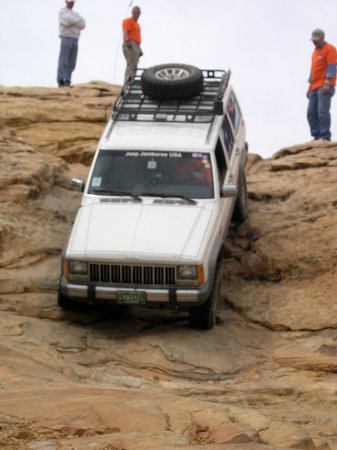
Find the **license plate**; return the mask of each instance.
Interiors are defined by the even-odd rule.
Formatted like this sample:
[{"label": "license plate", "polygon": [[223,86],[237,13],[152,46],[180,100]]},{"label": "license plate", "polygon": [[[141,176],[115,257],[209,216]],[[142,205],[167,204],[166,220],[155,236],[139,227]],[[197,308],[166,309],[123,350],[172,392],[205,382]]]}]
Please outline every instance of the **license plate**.
[{"label": "license plate", "polygon": [[146,303],[146,292],[136,292],[118,291],[117,294],[117,302],[121,304],[142,304]]}]

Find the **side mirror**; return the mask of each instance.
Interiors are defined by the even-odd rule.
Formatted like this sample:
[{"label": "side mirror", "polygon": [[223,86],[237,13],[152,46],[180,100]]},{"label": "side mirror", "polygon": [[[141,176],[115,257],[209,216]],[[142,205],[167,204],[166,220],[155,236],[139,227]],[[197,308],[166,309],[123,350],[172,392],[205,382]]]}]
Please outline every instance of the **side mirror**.
[{"label": "side mirror", "polygon": [[80,191],[83,192],[85,187],[85,183],[80,179],[74,178],[71,181],[71,186]]},{"label": "side mirror", "polygon": [[236,197],[238,193],[238,190],[236,185],[228,185],[224,184],[221,188],[221,196],[225,198],[234,197]]}]

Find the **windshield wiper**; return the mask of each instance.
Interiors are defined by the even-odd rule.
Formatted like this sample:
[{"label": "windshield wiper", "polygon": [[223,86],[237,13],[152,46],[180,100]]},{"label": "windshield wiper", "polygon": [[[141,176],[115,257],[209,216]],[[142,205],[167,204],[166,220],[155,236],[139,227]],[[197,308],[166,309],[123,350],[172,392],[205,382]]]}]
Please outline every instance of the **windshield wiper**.
[{"label": "windshield wiper", "polygon": [[176,194],[166,194],[148,193],[141,193],[138,195],[143,196],[153,197],[168,198],[177,198],[185,200],[187,203],[195,205],[198,202],[193,199],[184,195]]},{"label": "windshield wiper", "polygon": [[93,193],[97,193],[108,194],[112,196],[125,196],[130,197],[137,201],[142,202],[142,200],[139,196],[129,192],[123,191],[111,190],[103,188],[93,188],[92,191]]}]

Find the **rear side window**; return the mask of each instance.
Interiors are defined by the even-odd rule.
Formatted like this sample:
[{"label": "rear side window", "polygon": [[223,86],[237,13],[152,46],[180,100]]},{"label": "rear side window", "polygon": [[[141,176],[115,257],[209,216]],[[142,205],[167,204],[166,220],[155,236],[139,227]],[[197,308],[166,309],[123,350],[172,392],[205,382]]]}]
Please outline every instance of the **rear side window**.
[{"label": "rear side window", "polygon": [[224,140],[225,144],[228,154],[229,158],[231,155],[234,143],[234,139],[232,130],[227,115],[225,115],[224,120],[222,125],[222,129],[224,134]]},{"label": "rear side window", "polygon": [[241,112],[235,97],[234,94],[231,94],[228,101],[226,111],[228,114],[234,129],[235,130],[237,130],[241,119]]}]

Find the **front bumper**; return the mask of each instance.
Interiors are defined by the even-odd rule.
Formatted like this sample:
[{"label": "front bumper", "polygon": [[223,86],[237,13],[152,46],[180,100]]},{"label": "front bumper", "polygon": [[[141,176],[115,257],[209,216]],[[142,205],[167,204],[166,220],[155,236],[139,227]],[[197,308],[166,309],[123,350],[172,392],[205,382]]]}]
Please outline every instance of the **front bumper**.
[{"label": "front bumper", "polygon": [[109,286],[90,284],[71,283],[62,277],[60,284],[60,288],[63,295],[64,295],[72,300],[94,304],[104,302],[117,303],[117,293],[121,291],[126,292],[141,292],[146,293],[146,303],[142,306],[152,306],[159,305],[171,308],[182,306],[194,306],[204,303],[210,294],[210,289],[207,283],[197,289],[185,288],[149,288],[142,286],[137,287]]}]

